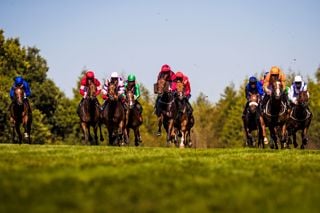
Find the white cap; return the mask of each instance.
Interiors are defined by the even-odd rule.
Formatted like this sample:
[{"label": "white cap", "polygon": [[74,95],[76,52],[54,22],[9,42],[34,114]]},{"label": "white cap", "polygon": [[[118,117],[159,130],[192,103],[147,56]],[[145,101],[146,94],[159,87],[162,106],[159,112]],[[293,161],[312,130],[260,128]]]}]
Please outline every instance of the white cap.
[{"label": "white cap", "polygon": [[298,75],[299,76],[295,76],[294,81],[295,82],[302,82],[302,77]]},{"label": "white cap", "polygon": [[112,72],[111,77],[112,78],[118,78],[119,77],[117,72]]}]

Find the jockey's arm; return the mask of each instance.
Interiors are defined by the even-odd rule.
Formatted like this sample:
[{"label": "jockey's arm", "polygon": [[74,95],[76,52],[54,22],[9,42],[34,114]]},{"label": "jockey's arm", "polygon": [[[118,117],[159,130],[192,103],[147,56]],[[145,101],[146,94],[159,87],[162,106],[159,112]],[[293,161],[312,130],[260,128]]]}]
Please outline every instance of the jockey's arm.
[{"label": "jockey's arm", "polygon": [[288,97],[289,101],[294,103],[296,100],[296,98],[294,96],[294,90],[293,86],[291,86],[288,91]]},{"label": "jockey's arm", "polygon": [[25,80],[23,84],[23,85],[25,89],[25,93],[26,97],[29,97],[31,95],[31,91],[29,85]]},{"label": "jockey's arm", "polygon": [[12,100],[14,96],[14,86],[12,86],[10,92],[10,96]]},{"label": "jockey's arm", "polygon": [[140,85],[139,84],[135,84],[135,91],[134,89],[135,100],[137,100],[140,96],[140,92],[141,94],[140,89]]}]

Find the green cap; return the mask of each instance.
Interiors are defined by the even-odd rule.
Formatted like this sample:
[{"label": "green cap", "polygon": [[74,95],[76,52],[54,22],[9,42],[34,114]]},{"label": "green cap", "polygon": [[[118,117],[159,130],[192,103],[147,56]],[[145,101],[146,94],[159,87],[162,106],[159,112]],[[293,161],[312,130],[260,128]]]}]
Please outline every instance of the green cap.
[{"label": "green cap", "polygon": [[128,81],[135,81],[136,79],[135,75],[133,74],[129,74],[128,77]]}]

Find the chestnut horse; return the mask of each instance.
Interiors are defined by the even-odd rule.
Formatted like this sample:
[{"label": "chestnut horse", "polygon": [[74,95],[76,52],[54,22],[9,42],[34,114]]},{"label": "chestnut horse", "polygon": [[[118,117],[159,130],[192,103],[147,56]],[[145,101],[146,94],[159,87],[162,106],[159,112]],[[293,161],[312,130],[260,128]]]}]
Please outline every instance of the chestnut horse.
[{"label": "chestnut horse", "polygon": [[180,148],[184,148],[185,146],[190,147],[192,146],[191,137],[190,135],[191,129],[193,125],[190,121],[190,119],[187,112],[186,98],[184,94],[184,86],[182,82],[177,82],[177,86],[176,84],[177,89],[176,94],[175,101],[177,108],[177,115],[174,123],[176,130],[178,136],[181,136],[180,142],[181,143],[176,145],[180,147]]},{"label": "chestnut horse", "polygon": [[24,100],[25,93],[23,88],[21,87],[16,87],[14,91],[14,95],[13,100],[10,106],[10,120],[13,125],[12,130],[12,138],[14,143],[16,142],[15,138],[17,133],[19,145],[20,144],[22,143],[22,134],[20,128],[21,123],[24,129],[24,137],[27,142],[27,143],[31,144],[31,137],[30,135],[31,131],[32,117],[32,112],[27,100]]},{"label": "chestnut horse", "polygon": [[308,142],[308,137],[307,135],[308,129],[311,123],[312,117],[313,116],[308,107],[308,102],[309,98],[308,93],[307,91],[301,91],[298,96],[297,100],[297,104],[292,107],[289,118],[287,122],[288,140],[289,145],[291,142],[291,135],[293,138],[293,144],[296,149],[298,146],[298,144],[296,140],[296,132],[301,129],[301,133],[302,143],[300,147],[302,149],[304,149]]}]

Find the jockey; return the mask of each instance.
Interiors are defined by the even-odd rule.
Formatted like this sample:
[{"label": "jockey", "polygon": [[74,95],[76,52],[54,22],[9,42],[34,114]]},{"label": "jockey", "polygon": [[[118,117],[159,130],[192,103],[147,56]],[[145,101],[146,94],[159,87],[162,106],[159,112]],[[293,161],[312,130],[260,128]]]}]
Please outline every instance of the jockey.
[{"label": "jockey", "polygon": [[[172,88],[175,88],[175,81],[174,83],[175,77],[175,73],[173,72],[168,64],[163,64],[157,78],[157,81],[162,78],[164,78],[168,83],[169,81],[170,86],[169,90],[173,91],[172,90]],[[155,102],[155,107],[157,116],[160,116],[160,114],[157,109],[157,105],[160,98],[158,94],[156,101]]]},{"label": "jockey", "polygon": [[136,76],[134,74],[130,74],[129,73],[128,78],[124,85],[125,89],[130,88],[135,88],[133,89],[134,93],[134,98],[136,102],[135,107],[138,109],[140,117],[139,115],[139,118],[140,122],[142,122],[142,113],[143,109],[141,105],[138,101],[138,100],[140,96],[140,83],[139,85],[136,81]]},{"label": "jockey", "polygon": [[[297,98],[300,92],[303,91],[307,91],[307,84],[303,81],[301,76],[300,75],[296,75],[298,76],[295,76],[294,81],[290,88],[289,89],[288,94],[288,98],[289,100],[292,105],[296,105],[297,103]],[[309,92],[307,92],[308,96],[309,98]]]},{"label": "jockey", "polygon": [[125,91],[123,79],[117,72],[112,72],[110,79],[106,79],[106,80],[103,86],[102,91],[102,97],[104,100],[103,108],[107,105],[108,101],[108,88],[110,83],[115,84],[117,88],[118,96],[122,103],[126,102],[125,101],[125,95],[124,93]]},{"label": "jockey", "polygon": [[[193,111],[193,109],[190,103],[189,104],[189,100],[191,96],[191,89],[190,85],[189,78],[181,72],[180,71],[175,74],[176,76],[175,82],[182,82],[184,86],[184,96],[185,96],[184,100],[186,101],[188,117],[189,115],[190,119]],[[175,84],[173,90],[176,91],[176,89]]]},{"label": "jockey", "polygon": [[264,94],[263,87],[260,81],[259,82],[255,76],[251,76],[249,79],[249,81],[245,88],[245,93],[247,101],[247,102],[244,109],[243,114],[242,116],[244,117],[247,111],[249,104],[250,95],[253,94],[257,94],[262,98]]},{"label": "jockey", "polygon": [[[265,95],[262,101],[262,105],[261,105],[264,109],[265,104],[266,104],[270,97],[272,92],[272,88],[271,86],[274,81],[280,81],[281,87],[283,91],[285,91],[286,87],[286,77],[284,73],[279,67],[275,66],[271,67],[270,71],[266,76],[264,80],[263,88],[265,93]],[[285,103],[288,104],[287,102],[288,102],[287,96],[284,92],[284,94]]]},{"label": "jockey", "polygon": [[[82,78],[80,82],[80,87],[79,92],[83,97],[80,102],[77,111],[79,115],[80,109],[80,107],[83,101],[87,96],[87,89],[89,81],[90,79],[95,85],[97,90],[96,91],[96,96],[98,96],[100,94],[101,90],[101,85],[99,80],[95,78],[94,72],[90,70],[85,73],[85,74]],[[96,101],[99,106],[99,103],[97,99],[96,100]]]},{"label": "jockey", "polygon": [[29,96],[31,96],[31,91],[29,85],[25,79],[24,80],[22,76],[19,76],[15,77],[14,83],[10,90],[10,97],[13,102],[14,96],[14,92],[15,88],[20,87],[24,89],[24,100],[27,104],[29,108],[30,111],[30,105],[28,99]]}]

